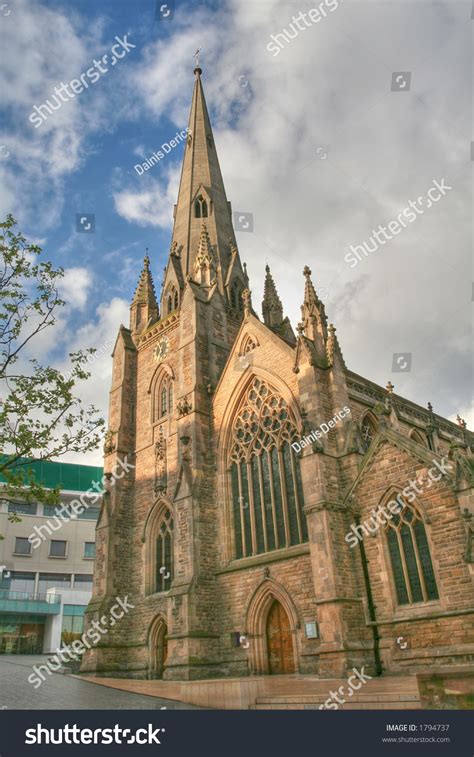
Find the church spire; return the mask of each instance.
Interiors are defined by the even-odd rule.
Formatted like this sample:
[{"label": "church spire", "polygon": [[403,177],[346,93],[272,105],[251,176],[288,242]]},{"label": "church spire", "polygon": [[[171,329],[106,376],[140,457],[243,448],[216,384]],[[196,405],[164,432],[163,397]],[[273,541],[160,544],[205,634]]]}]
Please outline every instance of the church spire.
[{"label": "church spire", "polygon": [[[201,80],[202,69],[198,65],[194,70],[195,80],[184,152],[178,197],[175,208],[172,244],[180,269],[178,277],[183,285],[189,277],[194,278],[196,259],[200,250],[201,228],[204,219],[206,226],[216,274],[217,285],[222,295],[232,283],[231,279],[238,275],[244,281],[244,276],[239,256],[231,253],[236,244],[231,215],[230,204],[227,199]],[[168,284],[167,275],[176,277],[176,273],[172,273],[168,264],[164,290]]]},{"label": "church spire", "polygon": [[266,271],[264,287],[264,294],[262,304],[262,312],[265,324],[271,328],[281,326],[283,319],[283,309],[281,301],[278,295],[274,281],[270,271],[270,268],[267,264],[265,270]]},{"label": "church spire", "polygon": [[138,334],[142,331],[149,325],[157,320],[159,316],[159,311],[154,288],[153,281],[149,265],[148,249],[144,259],[144,264],[132,302],[130,310],[130,326],[132,333]]}]

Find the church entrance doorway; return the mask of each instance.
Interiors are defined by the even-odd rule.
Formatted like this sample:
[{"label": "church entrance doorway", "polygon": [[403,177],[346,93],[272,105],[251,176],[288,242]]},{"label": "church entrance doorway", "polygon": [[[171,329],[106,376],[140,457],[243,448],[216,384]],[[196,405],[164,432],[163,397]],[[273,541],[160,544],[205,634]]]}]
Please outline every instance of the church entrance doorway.
[{"label": "church entrance doorway", "polygon": [[267,618],[267,625],[266,630],[269,670],[271,674],[295,673],[295,666],[293,642],[293,637],[288,616],[281,604],[276,599],[271,606]]},{"label": "church entrance doorway", "polygon": [[167,627],[165,622],[162,617],[158,617],[153,623],[150,629],[149,638],[149,673],[148,677],[152,679],[162,678],[168,652],[167,631]]}]

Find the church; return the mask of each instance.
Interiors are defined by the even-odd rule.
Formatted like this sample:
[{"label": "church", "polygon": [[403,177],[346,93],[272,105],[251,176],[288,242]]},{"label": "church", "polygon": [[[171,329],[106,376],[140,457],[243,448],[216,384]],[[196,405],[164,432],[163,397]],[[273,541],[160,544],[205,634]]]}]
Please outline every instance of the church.
[{"label": "church", "polygon": [[[147,255],[131,305],[129,326],[120,325],[114,348],[107,437],[104,448],[107,483],[97,527],[93,596],[86,612],[86,627],[109,612],[117,597],[127,597],[134,609],[110,627],[99,643],[85,652],[81,671],[89,675],[182,681],[288,673],[329,678],[343,677],[355,666],[375,675],[410,673],[442,665],[466,666],[474,654],[472,484],[474,436],[460,417],[457,424],[396,394],[392,384],[382,387],[347,368],[335,328],[329,321],[307,265],[301,279],[301,321],[294,330],[284,311],[271,271],[266,265],[261,316],[251,298],[251,284],[239,253],[202,84],[202,70],[197,66],[191,105],[169,255],[158,302]],[[120,480],[113,480],[111,470],[124,458],[134,467]]]}]

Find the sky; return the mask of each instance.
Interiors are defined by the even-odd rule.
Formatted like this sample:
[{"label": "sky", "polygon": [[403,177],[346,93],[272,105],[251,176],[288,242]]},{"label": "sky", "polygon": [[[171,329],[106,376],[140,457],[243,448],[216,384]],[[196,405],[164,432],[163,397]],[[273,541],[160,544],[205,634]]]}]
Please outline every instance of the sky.
[{"label": "sky", "polygon": [[[303,266],[310,265],[315,286],[336,329],[347,367],[384,386],[391,380],[397,393],[454,420],[458,412],[473,429],[472,392],[472,211],[471,42],[473,9],[471,0],[369,0],[231,0],[214,2],[95,0],[67,2],[13,0],[0,6],[1,69],[0,176],[1,216],[12,212],[25,236],[43,247],[43,256],[66,270],[61,290],[67,304],[56,327],[44,333],[32,351],[43,362],[67,371],[69,351],[90,347],[97,349],[89,380],[77,388],[82,399],[107,413],[112,348],[121,322],[128,326],[129,308],[147,247],[158,296],[169,249],[182,155],[182,142],[147,172],[135,168],[186,127],[191,100],[195,49],[201,47],[202,78],[227,194],[235,215],[252,214],[253,231],[235,228],[241,259],[247,262],[254,307],[260,313],[265,263],[269,263],[286,313],[296,328],[304,291]],[[88,86],[59,100],[60,105],[43,120],[35,112],[60,86],[82,76]],[[86,73],[107,54],[99,77]],[[100,449],[80,461],[101,464]],[[113,45],[121,57],[111,63]],[[364,241],[371,252],[359,252]]]}]

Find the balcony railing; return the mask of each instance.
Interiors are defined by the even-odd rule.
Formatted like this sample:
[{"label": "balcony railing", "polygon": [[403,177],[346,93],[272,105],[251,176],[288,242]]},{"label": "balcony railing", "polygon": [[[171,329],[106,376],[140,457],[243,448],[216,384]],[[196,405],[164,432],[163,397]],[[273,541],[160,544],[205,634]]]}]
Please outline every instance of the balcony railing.
[{"label": "balcony railing", "polygon": [[59,614],[61,606],[61,595],[40,593],[32,593],[0,589],[0,612],[13,612],[47,614]]}]

